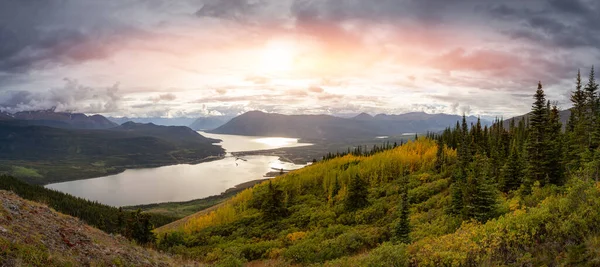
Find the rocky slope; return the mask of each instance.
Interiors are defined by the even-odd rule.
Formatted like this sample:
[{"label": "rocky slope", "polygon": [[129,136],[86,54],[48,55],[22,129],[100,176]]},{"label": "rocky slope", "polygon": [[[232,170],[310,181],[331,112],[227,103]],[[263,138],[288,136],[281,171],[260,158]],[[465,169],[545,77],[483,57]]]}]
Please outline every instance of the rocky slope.
[{"label": "rocky slope", "polygon": [[110,235],[88,225],[76,218],[58,213],[43,205],[25,200],[10,192],[0,190],[0,266],[196,266],[189,262],[184,262],[161,253],[135,245],[121,236]]}]

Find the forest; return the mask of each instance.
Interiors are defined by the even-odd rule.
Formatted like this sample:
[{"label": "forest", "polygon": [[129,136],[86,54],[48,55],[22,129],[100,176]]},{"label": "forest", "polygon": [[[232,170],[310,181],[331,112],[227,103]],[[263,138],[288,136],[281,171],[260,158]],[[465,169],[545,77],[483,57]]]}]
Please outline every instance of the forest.
[{"label": "forest", "polygon": [[440,133],[431,133],[416,140],[366,153],[357,150],[339,154],[330,154],[311,166],[280,176],[241,192],[214,211],[191,218],[179,230],[156,228],[157,248],[191,259],[220,266],[238,266],[248,262],[261,261],[276,265],[375,266],[441,266],[518,265],[522,266],[559,265],[600,265],[600,193],[600,98],[593,68],[586,84],[579,73],[570,96],[573,106],[567,125],[561,125],[558,108],[547,99],[541,82],[533,95],[532,110],[524,120],[511,120],[508,128],[500,118],[490,127],[475,123],[470,125],[464,120]]}]

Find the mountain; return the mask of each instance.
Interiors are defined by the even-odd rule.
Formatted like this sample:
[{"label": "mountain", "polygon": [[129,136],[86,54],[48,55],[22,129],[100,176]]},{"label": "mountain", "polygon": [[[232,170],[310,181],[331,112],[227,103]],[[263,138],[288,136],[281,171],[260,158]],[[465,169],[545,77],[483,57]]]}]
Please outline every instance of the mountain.
[{"label": "mountain", "polygon": [[210,130],[215,129],[223,125],[233,118],[234,117],[228,116],[215,116],[211,117],[201,117],[195,120],[189,127],[196,131],[203,130]]},{"label": "mountain", "polygon": [[[308,139],[338,139],[361,138],[371,138],[384,135],[398,135],[406,133],[423,133],[429,131],[440,131],[449,126],[454,126],[462,117],[457,115],[439,114],[429,114],[421,112],[417,112],[398,115],[391,115],[379,114],[373,117],[366,113],[360,114],[352,118],[342,118],[326,115],[284,115],[251,111],[234,118],[227,123],[211,132],[225,134],[233,134],[257,136],[271,136],[292,137]],[[477,122],[477,117],[469,116],[466,121],[473,123]],[[482,124],[489,124],[485,120]]]},{"label": "mountain", "polygon": [[148,117],[144,118],[136,117],[107,117],[107,119],[113,122],[118,124],[122,124],[130,121],[138,123],[152,123],[157,125],[168,126],[188,126],[196,120],[194,118],[182,117],[169,118],[155,117]]},{"label": "mountain", "polygon": [[55,112],[54,110],[40,110],[38,111],[28,111],[18,112],[13,114],[5,113],[0,114],[0,120],[18,120],[25,121],[29,125],[46,126],[58,128],[73,129],[106,129],[118,126],[116,123],[112,122],[100,115],[93,115],[89,116],[81,113]]},{"label": "mountain", "polygon": [[354,117],[352,117],[352,119],[357,120],[372,120],[374,117],[369,114],[365,113],[360,113],[360,114]]},{"label": "mountain", "polygon": [[167,255],[135,245],[130,241],[120,236],[110,235],[88,225],[76,218],[57,212],[45,205],[25,200],[11,192],[0,190],[0,245],[2,249],[0,253],[0,266],[182,266],[190,263],[174,259]]},{"label": "mountain", "polygon": [[32,183],[40,184],[101,176],[120,172],[128,168],[161,166],[175,164],[198,162],[211,157],[223,155],[224,151],[220,146],[212,145],[216,140],[207,138],[186,127],[172,127],[130,123],[110,129],[101,130],[79,129],[66,129],[43,126],[30,126],[29,121],[17,120],[0,121],[0,173],[9,173]]},{"label": "mountain", "polygon": [[210,131],[211,133],[244,135],[253,136],[267,136],[294,137],[308,139],[363,138],[366,137],[376,136],[376,132],[366,123],[362,121],[341,118],[325,115],[285,115],[261,112],[259,111],[251,111],[234,118],[222,126],[214,130]]},{"label": "mountain", "polygon": [[161,139],[180,145],[195,145],[193,144],[203,145],[217,143],[221,140],[207,138],[186,126],[162,126],[151,123],[143,124],[144,123],[126,122],[114,128],[111,128],[110,131],[122,132],[134,135],[155,137]]},{"label": "mountain", "polygon": [[[506,130],[510,127],[511,121],[515,120],[515,125],[518,125],[521,120],[526,119],[526,122],[529,116],[529,114],[530,113],[518,116],[505,120],[504,119],[503,126]],[[560,118],[560,122],[562,123],[563,129],[565,128],[567,124],[571,114],[571,110],[569,109],[565,109],[567,110],[562,110],[559,112]]]}]

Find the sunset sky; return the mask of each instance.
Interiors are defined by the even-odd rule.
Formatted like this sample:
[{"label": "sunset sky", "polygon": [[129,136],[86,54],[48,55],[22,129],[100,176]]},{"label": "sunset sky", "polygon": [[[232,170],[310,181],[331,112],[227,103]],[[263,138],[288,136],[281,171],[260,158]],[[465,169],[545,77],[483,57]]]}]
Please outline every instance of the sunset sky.
[{"label": "sunset sky", "polygon": [[56,107],[63,110],[119,116],[178,116],[235,115],[252,109],[289,114],[402,113],[413,111],[506,117],[527,112],[538,80],[544,84],[549,98],[558,102],[562,109],[570,107],[568,99],[578,67],[586,75],[592,65],[600,62],[600,0],[506,0],[216,0],[0,0],[0,108],[8,112]]}]

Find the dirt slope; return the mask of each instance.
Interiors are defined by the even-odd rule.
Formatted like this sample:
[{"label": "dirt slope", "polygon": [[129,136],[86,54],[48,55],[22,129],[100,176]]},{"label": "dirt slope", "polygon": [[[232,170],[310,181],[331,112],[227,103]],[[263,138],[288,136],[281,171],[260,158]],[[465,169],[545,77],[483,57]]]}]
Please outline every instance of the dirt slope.
[{"label": "dirt slope", "polygon": [[178,260],[152,250],[135,245],[121,236],[110,235],[88,225],[76,218],[58,213],[44,205],[22,199],[13,193],[0,190],[0,266],[159,266],[196,266],[195,264]]}]

